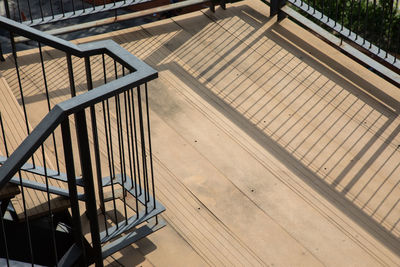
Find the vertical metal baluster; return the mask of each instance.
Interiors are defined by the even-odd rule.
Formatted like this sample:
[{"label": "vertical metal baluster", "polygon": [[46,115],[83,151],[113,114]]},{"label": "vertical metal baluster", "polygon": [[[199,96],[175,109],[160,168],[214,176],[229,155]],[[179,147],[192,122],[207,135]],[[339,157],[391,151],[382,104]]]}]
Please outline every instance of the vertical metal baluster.
[{"label": "vertical metal baluster", "polygon": [[[99,144],[98,137],[97,122],[95,110],[95,105],[90,107],[90,112],[92,128],[93,143],[95,159],[97,179],[101,209],[104,214],[104,223],[106,229],[107,225],[105,214],[105,208],[104,197],[102,177]],[[92,78],[91,65],[89,56],[85,56],[85,61],[86,77],[87,87],[89,91],[93,89],[93,83]]]},{"label": "vertical metal baluster", "polygon": [[131,180],[131,185],[133,186],[132,166],[132,159],[131,154],[130,141],[129,126],[128,117],[127,100],[127,93],[125,90],[124,95],[125,115],[126,130],[127,138],[128,155],[129,165]]},{"label": "vertical metal baluster", "polygon": [[357,40],[361,33],[361,28],[360,30],[361,25],[360,20],[361,22],[361,17],[360,19],[361,13],[361,4],[362,0],[359,0],[358,3],[358,14],[357,18],[358,26],[356,34],[356,39],[354,40]]},{"label": "vertical metal baluster", "polygon": [[44,20],[43,5],[42,0],[39,0],[40,13],[42,21],[44,21]]},{"label": "vertical metal baluster", "polygon": [[363,42],[363,46],[364,45],[367,39],[368,22],[369,10],[369,0],[366,0],[366,12],[364,24]]},{"label": "vertical metal baluster", "polygon": [[341,0],[335,0],[336,6],[336,14],[334,27],[336,27],[337,22],[339,19],[339,1]]},{"label": "vertical metal baluster", "polygon": [[107,98],[106,102],[107,106],[107,111],[108,123],[110,148],[112,172],[110,170],[110,176],[111,186],[113,197],[114,211],[116,226],[118,230],[118,221],[116,204],[115,200],[115,196],[114,192],[115,192],[114,188],[115,168],[114,155],[113,151],[112,136],[112,132],[110,116],[109,104],[109,100]]},{"label": "vertical metal baluster", "polygon": [[0,123],[3,139],[6,155],[7,159],[9,157],[9,153],[7,143],[5,132],[5,130],[4,126],[1,111],[0,113]]},{"label": "vertical metal baluster", "polygon": [[[112,191],[112,199],[114,208],[115,222],[117,222],[116,205],[115,198],[114,185],[112,179],[113,181],[113,176],[111,164],[110,153],[110,149],[108,137],[108,130],[106,117],[105,108],[105,104],[103,100],[102,103],[103,111],[105,130],[106,143],[107,151],[107,155],[109,170],[110,175],[110,179],[112,187],[111,189]],[[106,233],[108,236],[108,227],[106,227]]]},{"label": "vertical metal baluster", "polygon": [[104,84],[108,83],[107,82],[107,76],[106,67],[105,56],[103,52],[102,57],[102,64],[103,72],[104,80]]},{"label": "vertical metal baluster", "polygon": [[31,8],[30,0],[27,0],[28,10],[29,15],[31,20],[31,22],[33,22],[33,18]]},{"label": "vertical metal baluster", "polygon": [[19,16],[19,22],[22,22],[22,15],[21,11],[20,4],[19,0],[17,0],[17,8]]},{"label": "vertical metal baluster", "polygon": [[2,47],[1,42],[0,44],[0,61],[4,62],[5,60]]},{"label": "vertical metal baluster", "polygon": [[95,3],[95,0],[92,0],[93,2],[92,6],[93,8],[94,11],[96,7]]},{"label": "vertical metal baluster", "polygon": [[81,169],[82,173],[82,177],[84,182],[85,201],[86,207],[86,214],[89,219],[91,235],[93,247],[94,259],[96,266],[103,266],[99,227],[97,214],[97,210],[92,168],[91,164],[90,147],[88,138],[89,136],[88,134],[85,110],[75,113],[76,129],[77,135]]},{"label": "vertical metal baluster", "polygon": [[74,0],[71,0],[72,9],[73,11],[73,15],[77,14],[76,13],[75,7],[75,3]]},{"label": "vertical metal baluster", "polygon": [[63,145],[65,163],[68,182],[69,199],[71,204],[72,222],[72,228],[75,242],[82,252],[81,262],[80,262],[79,266],[88,266],[87,262],[86,253],[80,217],[80,213],[79,208],[77,187],[76,182],[75,167],[72,146],[71,132],[70,127],[69,120],[67,117],[61,124],[61,129]]},{"label": "vertical metal baluster", "polygon": [[323,18],[324,14],[324,0],[321,0],[321,20]]},{"label": "vertical metal baluster", "polygon": [[151,181],[152,185],[153,201],[153,207],[155,210],[156,206],[156,201],[155,190],[154,177],[153,162],[152,153],[151,138],[150,119],[149,110],[148,91],[148,87],[146,82],[145,84],[145,99],[146,107],[147,119],[148,137],[149,155],[150,161]]},{"label": "vertical metal baluster", "polygon": [[397,11],[395,10],[393,10],[394,5],[394,1],[392,0],[390,2],[391,9],[390,7],[390,12],[389,23],[388,34],[388,39],[386,49],[386,53],[385,58],[387,58],[389,49],[390,49],[391,41],[391,32],[393,17],[393,13]]},{"label": "vertical metal baluster", "polygon": [[[111,163],[110,154],[110,150],[108,136],[108,132],[106,116],[106,112],[105,101],[102,101],[102,105],[104,124],[106,141],[107,155],[108,165],[109,169],[110,179],[112,181],[113,174],[112,173]],[[107,82],[107,75],[106,70],[105,57],[103,53],[102,55],[102,63],[104,80],[104,84],[108,83]],[[112,199],[114,207],[115,219],[116,223],[117,221],[116,206],[114,189],[112,186]],[[109,235],[108,228],[106,225],[106,233],[107,237]],[[104,213],[106,213],[106,210],[104,210]],[[108,105],[107,108],[108,110]]]},{"label": "vertical metal baluster", "polygon": [[354,0],[351,0],[350,11],[349,25],[348,29],[349,27],[349,31],[348,36],[350,36],[352,31],[353,31],[353,26],[352,28],[353,20],[353,12]]},{"label": "vertical metal baluster", "polygon": [[140,170],[139,154],[138,145],[138,141],[136,125],[136,116],[134,100],[134,90],[132,87],[131,92],[132,110],[133,123],[134,129],[134,133],[135,145],[136,155],[137,171],[139,186],[139,197],[142,193],[142,188]]},{"label": "vertical metal baluster", "polygon": [[65,17],[65,13],[63,0],[60,0],[60,5],[63,17]]},{"label": "vertical metal baluster", "polygon": [[77,96],[76,95],[76,90],[75,86],[74,77],[73,67],[71,54],[67,53],[66,56],[68,72],[68,76],[70,85],[70,89],[71,97]]},{"label": "vertical metal baluster", "polygon": [[[38,44],[40,55],[41,64],[43,77],[44,84],[47,102],[48,107],[48,111],[52,110],[51,109],[50,99],[49,94],[47,80],[45,68],[44,61],[41,44],[39,41]],[[60,171],[57,146],[54,131],[52,134],[52,138],[54,149],[56,161],[57,174],[61,173],[60,172]]]},{"label": "vertical metal baluster", "polygon": [[[15,64],[16,71],[21,100],[23,106],[23,110],[25,122],[26,129],[27,131],[27,135],[31,134],[30,133],[30,130],[28,120],[25,102],[22,86],[22,83],[19,68],[17,57],[17,51],[16,53],[15,43],[12,37],[11,41],[13,49],[13,56]],[[32,162],[33,166],[35,166],[35,162],[34,155],[32,155]]]},{"label": "vertical metal baluster", "polygon": [[49,187],[47,169],[45,153],[44,146],[42,143],[41,147],[42,151],[42,156],[44,172],[45,181],[46,187],[46,191],[48,203],[48,207],[50,223],[48,224],[50,224],[53,247],[55,259],[55,263],[57,266],[58,258],[57,249],[55,233],[54,224],[53,215],[51,207],[51,199],[49,191]]},{"label": "vertical metal baluster", "polygon": [[139,217],[138,198],[137,182],[136,169],[135,162],[134,143],[133,127],[132,122],[132,107],[131,103],[130,90],[128,90],[127,93],[128,100],[129,116],[130,134],[131,138],[132,150],[133,170],[133,173],[132,170],[132,165],[131,168],[131,175],[134,179],[134,184],[132,181],[132,186],[134,186],[135,190],[135,203],[137,219]]},{"label": "vertical metal baluster", "polygon": [[[7,243],[7,239],[4,222],[2,208],[1,206],[0,211],[0,217],[1,223],[2,235],[4,236],[3,241],[4,239],[4,245],[6,257],[6,260],[7,266],[10,266],[9,259],[8,247]],[[4,124],[3,126],[2,115],[0,111],[0,124],[3,140],[4,145],[7,159],[9,156],[9,155],[6,138],[5,135]],[[3,203],[2,204],[3,206]]]},{"label": "vertical metal baluster", "polygon": [[380,53],[382,44],[382,40],[384,37],[384,32],[387,30],[383,27],[385,27],[386,11],[387,8],[386,7],[385,3],[382,3],[383,8],[382,13],[383,11],[382,21],[380,23],[379,28],[378,41],[377,46],[378,44],[378,54]]},{"label": "vertical metal baluster", "polygon": [[142,155],[143,175],[145,191],[146,215],[148,212],[148,206],[147,204],[149,200],[149,185],[148,181],[147,164],[145,146],[145,142],[144,135],[145,137],[144,129],[143,116],[141,100],[141,93],[140,86],[138,86],[137,89],[138,108],[139,114],[139,121],[140,133],[141,141]]},{"label": "vertical metal baluster", "polygon": [[316,8],[316,2],[317,1],[313,0],[313,14],[315,14]]},{"label": "vertical metal baluster", "polygon": [[22,178],[21,171],[18,171],[19,178],[20,184],[21,193],[23,205],[25,221],[27,226],[27,234],[29,245],[29,249],[32,267],[34,266],[34,259],[32,243],[30,227],[29,226],[29,218],[27,212],[25,196],[24,188]]},{"label": "vertical metal baluster", "polygon": [[341,30],[339,31],[342,31],[344,26],[344,20],[345,12],[346,4],[346,0],[342,0],[343,2],[342,12],[341,23]]},{"label": "vertical metal baluster", "polygon": [[11,18],[10,11],[9,0],[4,0],[4,5],[6,16],[7,18]]},{"label": "vertical metal baluster", "polygon": [[332,14],[331,11],[332,13],[332,0],[328,0],[326,7],[327,6],[326,16],[327,18],[327,22],[329,22]]},{"label": "vertical metal baluster", "polygon": [[393,64],[395,64],[397,60],[397,55],[400,55],[400,27],[398,27],[398,32],[397,36],[398,38],[397,45],[395,51],[394,60]]},{"label": "vertical metal baluster", "polygon": [[53,20],[54,18],[54,12],[52,0],[49,0],[51,13]]},{"label": "vertical metal baluster", "polygon": [[85,9],[84,0],[81,0],[82,9],[83,11],[81,12],[85,13]]},{"label": "vertical metal baluster", "polygon": [[[376,6],[377,2],[378,1],[374,0],[373,5],[373,16],[376,16]],[[371,36],[370,40],[370,44],[369,48],[373,47],[372,46],[372,43],[375,37],[376,36]],[[375,25],[376,29],[378,26],[376,23]]]},{"label": "vertical metal baluster", "polygon": [[3,215],[4,217],[1,207],[0,209],[0,218],[1,224],[0,226],[2,230],[2,234],[4,238],[3,237],[5,251],[6,257],[6,261],[7,267],[9,267],[10,266],[9,257],[7,241],[7,238],[5,229],[4,220]]},{"label": "vertical metal baluster", "polygon": [[[4,244],[6,252],[6,258],[7,266],[10,266],[9,261],[8,247],[7,243],[7,239],[3,217],[4,215],[1,208],[0,209],[0,216],[2,231],[4,238]],[[4,146],[7,158],[9,157],[9,153],[7,143],[5,132],[4,123],[3,125],[2,115],[0,111],[0,126],[2,134]]]},{"label": "vertical metal baluster", "polygon": [[127,211],[126,204],[126,197],[125,199],[126,193],[125,184],[126,176],[125,163],[124,154],[123,149],[124,151],[123,142],[123,138],[122,134],[123,134],[121,119],[120,98],[118,94],[116,97],[115,95],[116,106],[116,110],[118,137],[118,144],[119,150],[121,178],[123,194],[124,210],[125,221],[127,225],[128,223]]}]

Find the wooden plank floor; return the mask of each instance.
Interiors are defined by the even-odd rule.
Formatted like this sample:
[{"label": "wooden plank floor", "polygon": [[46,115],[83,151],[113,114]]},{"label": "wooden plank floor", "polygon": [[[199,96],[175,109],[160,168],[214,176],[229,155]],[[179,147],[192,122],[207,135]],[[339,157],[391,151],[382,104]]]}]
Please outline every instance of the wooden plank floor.
[{"label": "wooden plank floor", "polygon": [[[243,1],[213,14],[206,10],[142,26],[76,41],[84,42],[111,38],[159,71],[160,77],[149,84],[153,145],[158,199],[168,208],[163,216],[169,224],[166,228],[107,259],[109,264],[119,263],[128,266],[134,264],[164,266],[210,265],[351,266],[395,266],[400,264],[400,202],[399,153],[399,90],[362,67],[288,20],[278,24],[267,18],[269,9],[257,1]],[[43,88],[36,50],[21,53],[21,70],[27,88],[28,107],[33,126],[43,117]],[[61,53],[45,48],[46,65],[57,71],[48,74],[53,104],[68,98],[68,85],[65,80],[66,66]],[[86,91],[83,60],[74,59],[74,68],[79,91]],[[18,99],[18,90],[12,69],[7,69],[8,63],[0,65],[3,74]],[[92,62],[94,77],[101,77],[101,66],[94,64],[98,59]]]}]

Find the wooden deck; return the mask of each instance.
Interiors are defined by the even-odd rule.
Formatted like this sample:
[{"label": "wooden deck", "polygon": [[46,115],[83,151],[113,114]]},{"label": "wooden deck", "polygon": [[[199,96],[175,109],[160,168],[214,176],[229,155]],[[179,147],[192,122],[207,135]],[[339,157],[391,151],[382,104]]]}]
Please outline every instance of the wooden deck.
[{"label": "wooden deck", "polygon": [[[168,209],[163,216],[168,223],[167,227],[107,259],[109,265],[175,266],[234,265],[257,266],[400,266],[400,223],[399,131],[400,91],[287,19],[279,24],[267,18],[269,8],[258,1],[248,0],[228,6],[227,11],[219,10],[215,13],[205,10],[142,26],[79,40],[80,43],[111,38],[159,71],[160,77],[149,84],[154,159],[158,200]],[[43,87],[39,82],[41,73],[35,50],[22,52],[20,66],[28,92],[25,97],[33,127],[45,115]],[[48,73],[53,103],[68,98],[68,82],[64,80],[66,69],[61,53],[45,49],[46,64],[58,72]],[[0,64],[0,69],[18,100],[18,90],[9,58],[8,63]],[[84,62],[75,60],[78,90],[85,90],[85,78],[79,71]],[[93,73],[102,67],[93,65]]]}]

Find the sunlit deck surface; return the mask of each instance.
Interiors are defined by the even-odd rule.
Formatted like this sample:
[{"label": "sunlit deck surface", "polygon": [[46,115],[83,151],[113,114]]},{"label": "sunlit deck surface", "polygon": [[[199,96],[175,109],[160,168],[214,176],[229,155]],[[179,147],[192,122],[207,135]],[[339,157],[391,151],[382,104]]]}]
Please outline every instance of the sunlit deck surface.
[{"label": "sunlit deck surface", "polygon": [[[168,226],[107,259],[109,265],[176,266],[232,265],[305,266],[394,266],[400,264],[400,152],[400,91],[286,18],[278,25],[275,19],[268,20],[269,9],[259,1],[249,0],[228,6],[227,10],[217,9],[216,13],[204,10],[137,27],[79,40],[79,43],[110,38],[159,71],[159,78],[149,84],[154,167],[157,198],[167,209],[163,216]],[[35,82],[42,75],[36,50],[21,52],[20,62],[22,74],[32,87],[25,96],[33,126],[47,113],[42,85]],[[47,73],[49,82],[59,89],[52,92],[55,102],[68,98],[68,82],[60,71],[66,72],[66,64],[60,63],[62,54],[45,49],[46,66],[53,66],[58,75]],[[0,63],[2,74],[19,101],[19,93],[14,71]],[[77,83],[85,84],[85,78],[76,67]],[[94,73],[103,71],[100,61],[93,63]]]}]

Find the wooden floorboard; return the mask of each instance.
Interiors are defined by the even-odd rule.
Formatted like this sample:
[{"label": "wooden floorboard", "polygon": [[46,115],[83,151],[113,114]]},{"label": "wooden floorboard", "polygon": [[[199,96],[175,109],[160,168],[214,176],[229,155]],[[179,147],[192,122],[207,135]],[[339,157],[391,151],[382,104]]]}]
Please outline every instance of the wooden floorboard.
[{"label": "wooden floorboard", "polygon": [[[137,27],[79,40],[85,42],[111,38],[159,71],[159,78],[149,83],[154,165],[156,172],[157,197],[167,208],[164,217],[168,223],[168,230],[162,230],[108,260],[129,265],[131,251],[136,263],[147,265],[224,265],[345,266],[392,266],[400,264],[399,238],[400,234],[399,177],[399,101],[398,89],[371,73],[289,20],[277,24],[268,18],[268,8],[257,1],[243,1],[215,13],[205,10]],[[35,110],[44,104],[42,75],[36,51],[21,52],[21,72],[26,80],[28,109]],[[65,55],[44,47],[47,66],[53,70],[48,73],[52,106],[69,97]],[[86,91],[83,60],[73,58],[78,92]],[[91,62],[95,85],[102,84],[102,58],[97,56]],[[2,71],[18,100],[18,87],[13,77],[13,70],[2,65]],[[113,79],[114,66],[112,60],[106,59],[107,80]],[[32,115],[34,125],[39,122],[46,110]],[[99,137],[103,142],[106,136],[101,129]],[[104,127],[100,118],[99,127]]]}]

